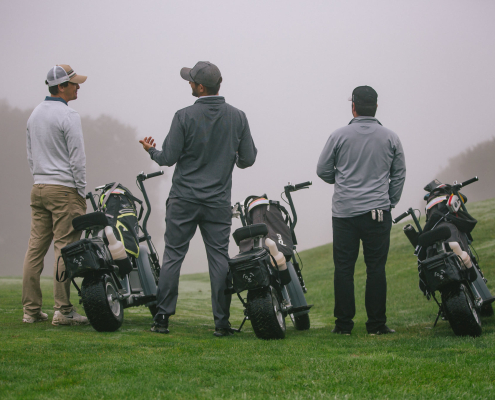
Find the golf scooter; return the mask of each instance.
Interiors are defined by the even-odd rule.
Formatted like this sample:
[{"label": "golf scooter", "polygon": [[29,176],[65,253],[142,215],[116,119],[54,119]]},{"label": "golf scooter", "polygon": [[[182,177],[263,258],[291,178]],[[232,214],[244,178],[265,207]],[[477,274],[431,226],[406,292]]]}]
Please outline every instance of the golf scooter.
[{"label": "golf scooter", "polygon": [[[163,174],[163,170],[149,174],[140,173],[137,177],[137,184],[143,195],[146,205],[146,212],[142,225],[138,227],[141,234],[137,237],[139,244],[139,256],[135,257],[124,254],[125,258],[114,260],[109,249],[110,238],[102,232],[111,234],[112,229],[108,230],[110,222],[100,203],[97,205],[91,192],[85,197],[91,201],[94,212],[73,219],[73,226],[75,230],[85,231],[85,238],[61,249],[66,267],[67,278],[71,279],[81,299],[80,299],[90,323],[96,331],[109,332],[117,330],[123,324],[124,309],[143,305],[149,308],[152,315],[156,315],[156,296],[160,267],[159,259],[147,228],[147,224],[151,211],[151,207],[143,181]],[[101,199],[105,192],[111,191],[117,196],[121,195],[117,188],[113,191],[117,184],[113,183],[97,187],[95,196]],[[143,209],[142,201],[134,198],[141,206],[138,221],[142,219]],[[75,276],[83,278],[81,289],[74,280]]]},{"label": "golf scooter", "polygon": [[[426,225],[422,228],[414,210],[410,208],[392,221],[397,223],[408,215],[412,217],[417,230],[409,223],[403,227],[404,232],[415,249],[414,255],[418,258],[419,285],[420,289],[428,299],[433,298],[439,307],[437,317],[433,326],[435,327],[441,316],[448,321],[455,335],[460,336],[480,336],[482,332],[481,316],[493,316],[492,303],[495,299],[490,292],[471,246],[473,240],[471,233],[478,221],[469,215],[466,208],[467,197],[460,193],[460,189],[479,180],[475,177],[464,182],[451,185],[443,184],[436,179],[423,188],[429,193],[425,194],[427,219]],[[435,291],[440,293],[441,302],[436,299]]]},{"label": "golf scooter", "polygon": [[[245,317],[240,326],[236,331],[240,332],[245,321],[249,319],[257,337],[263,339],[284,339],[286,331],[285,317],[289,314],[296,330],[306,330],[310,328],[309,310],[313,305],[308,305],[304,295],[307,291],[301,271],[301,267],[295,256],[297,242],[294,230],[297,222],[297,216],[291,194],[295,191],[308,188],[312,183],[306,182],[301,184],[284,186],[284,191],[292,212],[292,217],[278,201],[270,201],[264,196],[258,198],[254,196],[248,197],[242,206],[238,202],[233,209],[234,217],[239,216],[243,226],[232,233],[236,243],[242,251],[228,262],[233,279],[233,290],[243,304]],[[279,251],[275,241],[269,238],[269,230],[278,244],[291,241],[291,246],[285,255]],[[252,212],[257,208],[261,211],[264,223],[253,223]],[[239,294],[247,289],[247,298],[245,299]]]}]

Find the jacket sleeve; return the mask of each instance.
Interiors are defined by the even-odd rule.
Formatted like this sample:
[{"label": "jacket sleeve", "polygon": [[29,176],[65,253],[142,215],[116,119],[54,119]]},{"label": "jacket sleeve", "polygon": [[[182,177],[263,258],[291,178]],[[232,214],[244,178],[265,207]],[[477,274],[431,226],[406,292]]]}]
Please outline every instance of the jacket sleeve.
[{"label": "jacket sleeve", "polygon": [[243,169],[249,167],[253,165],[256,159],[257,153],[257,149],[252,138],[247,118],[244,117],[244,127],[239,145],[238,150],[236,157],[236,163],[237,167]]},{"label": "jacket sleeve", "polygon": [[178,112],[176,113],[172,121],[170,130],[163,143],[161,152],[153,147],[149,149],[149,152],[151,159],[161,166],[173,166],[178,160],[183,150],[185,141],[185,130],[180,120]]},{"label": "jacket sleeve", "polygon": [[317,175],[324,181],[330,184],[335,184],[335,162],[337,146],[337,141],[336,137],[333,133],[327,141],[319,158],[317,166]]},{"label": "jacket sleeve", "polygon": [[78,192],[82,197],[85,197],[86,179],[86,160],[83,135],[81,121],[79,114],[76,112],[70,112],[64,122],[64,134],[67,145],[69,156],[69,162],[75,185]]},{"label": "jacket sleeve", "polygon": [[394,157],[391,166],[390,171],[389,196],[392,208],[394,208],[398,203],[400,199],[405,181],[406,173],[405,155],[400,141],[398,137],[394,147]]}]

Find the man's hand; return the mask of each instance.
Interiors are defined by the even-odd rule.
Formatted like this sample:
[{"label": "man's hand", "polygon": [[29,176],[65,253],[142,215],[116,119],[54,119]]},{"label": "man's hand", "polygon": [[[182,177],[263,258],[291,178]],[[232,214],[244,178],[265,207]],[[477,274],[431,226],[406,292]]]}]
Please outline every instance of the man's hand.
[{"label": "man's hand", "polygon": [[139,143],[141,143],[143,147],[144,150],[147,151],[151,148],[153,147],[156,148],[156,143],[154,143],[154,139],[151,137],[146,137],[142,140],[139,140]]}]

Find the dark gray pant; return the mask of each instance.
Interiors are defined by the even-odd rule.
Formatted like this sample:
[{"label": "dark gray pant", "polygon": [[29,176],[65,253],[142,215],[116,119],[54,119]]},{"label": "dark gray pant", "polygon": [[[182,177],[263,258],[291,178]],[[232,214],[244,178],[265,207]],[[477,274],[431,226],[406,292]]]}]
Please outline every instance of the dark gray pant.
[{"label": "dark gray pant", "polygon": [[158,286],[157,295],[158,311],[157,315],[171,315],[175,314],[178,292],[179,279],[181,266],[189,247],[189,243],[199,225],[205,246],[207,254],[211,287],[211,297],[215,328],[225,328],[229,326],[231,295],[225,295],[224,292],[227,287],[228,261],[228,249],[232,220],[232,214],[230,206],[221,208],[213,208],[175,198],[171,198],[167,200],[166,215],[165,248]]},{"label": "dark gray pant", "polygon": [[354,324],[353,320],[356,311],[354,293],[354,275],[355,263],[359,255],[360,240],[363,244],[363,250],[367,276],[365,294],[365,303],[368,319],[366,323],[367,330],[371,332],[383,327],[386,322],[386,297],[387,287],[385,269],[389,249],[392,220],[390,212],[384,211],[382,223],[372,219],[371,212],[353,218],[332,218],[333,232],[333,255],[335,267],[334,281],[335,299],[334,315],[336,319],[336,325],[343,330],[352,330]]}]

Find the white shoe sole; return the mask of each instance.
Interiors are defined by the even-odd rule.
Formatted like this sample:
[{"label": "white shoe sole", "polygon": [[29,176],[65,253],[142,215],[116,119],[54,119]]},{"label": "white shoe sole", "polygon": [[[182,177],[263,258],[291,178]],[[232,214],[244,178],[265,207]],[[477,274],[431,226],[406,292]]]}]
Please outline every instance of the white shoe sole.
[{"label": "white shoe sole", "polygon": [[80,321],[67,319],[62,321],[58,320],[52,320],[52,325],[57,326],[70,326],[85,325],[89,325],[89,320],[84,321]]},{"label": "white shoe sole", "polygon": [[25,323],[32,323],[45,322],[49,319],[48,318],[44,319],[36,319],[32,318],[31,320],[31,318],[29,319],[23,318],[22,322]]}]

